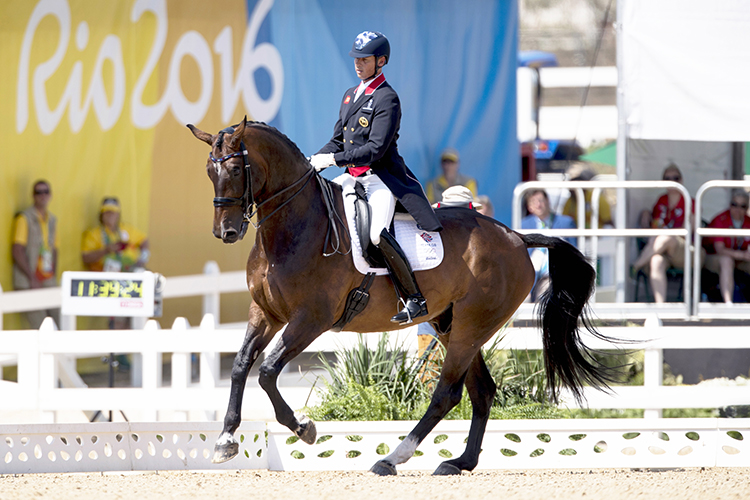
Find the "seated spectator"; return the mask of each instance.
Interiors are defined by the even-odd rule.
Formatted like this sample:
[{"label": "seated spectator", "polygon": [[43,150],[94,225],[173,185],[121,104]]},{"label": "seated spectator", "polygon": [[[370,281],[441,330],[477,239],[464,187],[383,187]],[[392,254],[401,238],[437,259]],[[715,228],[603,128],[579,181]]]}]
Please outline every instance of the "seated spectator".
[{"label": "seated spectator", "polygon": [[441,167],[443,174],[435,178],[428,183],[426,187],[426,194],[430,203],[435,203],[442,198],[444,191],[450,187],[459,185],[468,188],[474,197],[477,195],[477,185],[475,179],[459,173],[460,163],[458,152],[454,149],[448,148],[443,151],[441,155]]},{"label": "seated spectator", "polygon": [[102,202],[99,219],[101,224],[84,232],[82,243],[82,259],[88,270],[93,271],[118,272],[130,272],[144,267],[150,256],[148,239],[145,234],[131,225],[120,222],[120,205],[117,198],[105,198]]},{"label": "seated spectator", "polygon": [[[648,239],[640,255],[633,264],[634,272],[643,269],[649,276],[655,303],[662,303],[666,301],[667,287],[667,278],[666,273],[669,268],[684,269],[685,238],[681,236],[659,235]],[[679,189],[669,188],[666,193],[659,198],[651,212],[651,228],[683,228],[685,217],[685,201]],[[673,163],[665,168],[662,179],[682,183],[682,175],[680,169]],[[690,212],[694,212],[694,206]]]},{"label": "seated spectator", "polygon": [[[726,303],[732,303],[735,289],[735,270],[738,269],[750,275],[750,251],[749,247],[750,239],[743,237],[718,236],[704,239],[704,246],[707,254],[705,264],[706,269],[719,275],[719,286],[722,299]],[[708,228],[723,228],[750,229],[750,218],[747,214],[750,196],[743,190],[735,188],[732,192],[730,206],[727,210],[717,215],[709,224]]]},{"label": "seated spectator", "polygon": [[[601,193],[599,199],[598,227],[612,226],[611,208],[603,193]],[[577,207],[577,198],[575,190],[570,190],[570,196],[566,202],[562,212],[563,214],[571,217],[576,221],[578,216]],[[592,201],[593,189],[583,189],[585,208],[585,227],[590,230],[591,227]],[[574,181],[589,181],[594,177],[594,173],[589,170],[582,170],[569,180]]]},{"label": "seated spectator", "polygon": [[[529,214],[521,220],[521,229],[576,229],[575,221],[569,216],[556,214],[551,211],[548,196],[544,189],[535,189],[528,192],[526,196],[526,206]],[[536,282],[530,296],[531,300],[536,301],[543,291],[547,288],[549,280],[548,259],[548,250],[543,248],[528,249],[530,256],[536,272]],[[575,237],[564,237],[570,244],[576,245]]]},{"label": "seated spectator", "polygon": [[[87,269],[91,271],[118,272],[133,272],[143,269],[150,257],[149,244],[145,234],[129,224],[121,223],[120,218],[120,205],[117,198],[104,198],[100,210],[99,225],[89,229],[84,233],[82,240],[82,259]],[[110,329],[128,329],[130,325],[130,318],[122,317],[110,318],[109,325]]]}]

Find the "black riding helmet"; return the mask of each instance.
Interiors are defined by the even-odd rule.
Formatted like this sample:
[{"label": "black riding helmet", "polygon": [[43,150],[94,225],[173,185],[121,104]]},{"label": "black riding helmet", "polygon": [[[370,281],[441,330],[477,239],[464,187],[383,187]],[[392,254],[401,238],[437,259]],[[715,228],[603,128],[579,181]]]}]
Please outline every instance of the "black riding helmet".
[{"label": "black riding helmet", "polygon": [[386,36],[379,32],[368,31],[364,31],[357,36],[353,44],[352,49],[348,54],[354,58],[362,58],[370,56],[375,56],[377,60],[381,55],[386,57],[386,65],[390,57],[390,45]]}]

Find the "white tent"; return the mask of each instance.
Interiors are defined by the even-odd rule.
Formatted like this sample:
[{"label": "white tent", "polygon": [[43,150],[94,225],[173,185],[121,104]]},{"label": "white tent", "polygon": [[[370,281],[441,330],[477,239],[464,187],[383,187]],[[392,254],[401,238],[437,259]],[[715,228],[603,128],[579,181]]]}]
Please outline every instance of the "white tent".
[{"label": "white tent", "polygon": [[[623,179],[660,179],[663,168],[672,161],[681,167],[687,188],[692,194],[707,180],[732,178],[734,157],[731,142],[750,141],[750,0],[618,0],[617,28],[618,104],[618,178]],[[627,203],[617,203],[617,221],[633,221],[640,210],[653,204],[658,193],[640,192],[628,194]],[[707,198],[702,218],[709,218],[727,205],[726,194],[717,191]],[[618,267],[616,281],[621,284],[617,293],[618,300],[623,300],[627,264],[624,247],[618,245]]]}]

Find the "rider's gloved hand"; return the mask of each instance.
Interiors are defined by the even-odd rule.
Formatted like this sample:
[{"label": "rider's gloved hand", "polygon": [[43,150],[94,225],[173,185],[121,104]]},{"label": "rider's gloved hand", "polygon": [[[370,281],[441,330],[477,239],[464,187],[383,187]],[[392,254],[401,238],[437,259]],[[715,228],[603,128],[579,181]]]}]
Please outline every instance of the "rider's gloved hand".
[{"label": "rider's gloved hand", "polygon": [[327,153],[325,154],[317,154],[310,157],[309,160],[312,166],[315,170],[319,172],[330,166],[336,165],[333,153]]}]

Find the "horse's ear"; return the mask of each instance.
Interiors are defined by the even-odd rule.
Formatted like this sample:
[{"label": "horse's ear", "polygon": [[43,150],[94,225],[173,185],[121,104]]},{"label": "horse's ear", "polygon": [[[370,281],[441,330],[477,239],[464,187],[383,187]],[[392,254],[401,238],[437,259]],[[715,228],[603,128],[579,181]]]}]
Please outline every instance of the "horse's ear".
[{"label": "horse's ear", "polygon": [[213,145],[214,141],[214,136],[203,131],[190,124],[185,125],[188,127],[195,137],[211,146]]},{"label": "horse's ear", "polygon": [[242,121],[237,127],[234,132],[229,139],[228,144],[231,149],[236,149],[240,143],[244,134],[247,122],[247,117],[245,116]]}]

